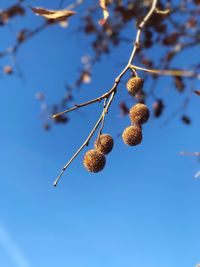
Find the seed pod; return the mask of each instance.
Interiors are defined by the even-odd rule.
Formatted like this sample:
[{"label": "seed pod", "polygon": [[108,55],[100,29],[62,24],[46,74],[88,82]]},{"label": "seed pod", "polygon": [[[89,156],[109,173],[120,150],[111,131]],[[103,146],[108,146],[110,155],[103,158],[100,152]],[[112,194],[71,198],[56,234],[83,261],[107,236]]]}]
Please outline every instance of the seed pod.
[{"label": "seed pod", "polygon": [[126,85],[127,89],[131,95],[135,96],[135,95],[138,91],[142,89],[144,81],[144,80],[139,77],[133,77],[129,79]]},{"label": "seed pod", "polygon": [[130,111],[129,115],[132,123],[139,125],[143,124],[148,121],[150,114],[149,110],[146,105],[139,103],[135,105],[130,109]]},{"label": "seed pod", "polygon": [[108,134],[101,134],[97,140],[95,141],[94,148],[98,151],[104,154],[105,155],[111,152],[111,151],[113,147],[114,142],[112,137]]},{"label": "seed pod", "polygon": [[123,140],[125,144],[131,146],[135,146],[141,143],[142,141],[142,131],[141,127],[137,126],[130,126],[126,128],[125,129],[122,135]]},{"label": "seed pod", "polygon": [[153,112],[155,117],[160,117],[162,114],[164,107],[163,101],[161,99],[157,99],[153,104]]},{"label": "seed pod", "polygon": [[106,162],[106,160],[105,156],[101,153],[94,149],[87,151],[84,156],[84,159],[83,163],[85,168],[90,172],[96,173],[101,171],[104,167]]}]

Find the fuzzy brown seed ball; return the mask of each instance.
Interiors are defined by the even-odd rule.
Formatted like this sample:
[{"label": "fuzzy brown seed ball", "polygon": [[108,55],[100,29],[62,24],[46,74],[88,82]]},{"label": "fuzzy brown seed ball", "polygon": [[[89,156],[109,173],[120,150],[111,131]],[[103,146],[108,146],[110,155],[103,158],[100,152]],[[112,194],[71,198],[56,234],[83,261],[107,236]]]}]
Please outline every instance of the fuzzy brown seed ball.
[{"label": "fuzzy brown seed ball", "polygon": [[106,159],[104,155],[98,151],[94,149],[87,151],[84,156],[84,159],[83,163],[86,169],[90,172],[96,173],[101,171],[104,167],[106,162]]},{"label": "fuzzy brown seed ball", "polygon": [[139,125],[141,125],[148,121],[150,114],[148,107],[144,104],[139,103],[135,105],[130,109],[129,115],[132,123]]},{"label": "fuzzy brown seed ball", "polygon": [[144,80],[139,77],[132,77],[134,78],[130,78],[127,83],[126,86],[128,91],[131,95],[135,96],[135,94],[143,88],[143,86]]},{"label": "fuzzy brown seed ball", "polygon": [[112,149],[114,144],[113,138],[108,134],[101,134],[97,140],[95,142],[94,146],[96,150],[104,154],[105,155],[111,152]]},{"label": "fuzzy brown seed ball", "polygon": [[122,136],[124,143],[130,146],[135,146],[141,143],[142,141],[142,131],[141,127],[137,126],[130,126],[126,128],[125,129],[122,135]]}]

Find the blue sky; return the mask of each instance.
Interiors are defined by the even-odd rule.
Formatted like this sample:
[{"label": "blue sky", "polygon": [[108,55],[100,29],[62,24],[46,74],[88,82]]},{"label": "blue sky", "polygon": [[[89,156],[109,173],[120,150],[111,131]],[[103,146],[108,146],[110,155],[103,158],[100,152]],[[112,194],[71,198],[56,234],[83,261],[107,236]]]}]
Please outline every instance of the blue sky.
[{"label": "blue sky", "polygon": [[[181,104],[181,99],[174,89],[170,78],[161,78],[157,90],[158,96],[165,96],[167,100],[164,117],[157,120],[153,118],[144,126],[144,139],[142,145],[134,148],[126,147],[118,135],[130,123],[128,118],[120,119],[118,106],[119,100],[128,98],[122,82],[106,121],[105,132],[111,133],[115,139],[114,151],[107,157],[107,165],[104,171],[98,174],[87,173],[82,165],[83,151],[66,172],[56,189],[52,185],[61,168],[86,138],[101,111],[101,106],[97,104],[83,109],[70,115],[70,123],[64,126],[56,126],[46,133],[42,128],[39,113],[39,104],[34,97],[36,92],[43,91],[47,96],[48,103],[53,104],[64,95],[64,82],[72,82],[76,79],[80,65],[80,57],[89,53],[88,42],[83,36],[70,35],[70,28],[64,29],[58,26],[53,26],[25,44],[18,54],[18,60],[25,76],[25,83],[15,76],[1,76],[1,85],[0,96],[2,100],[0,108],[1,119],[0,158],[1,163],[0,174],[1,183],[0,190],[0,267],[7,267],[115,267],[182,267],[195,266],[200,260],[199,231],[199,222],[200,180],[192,178],[200,166],[195,158],[179,156],[180,151],[199,151],[199,98],[195,95],[191,97],[191,102],[188,112],[193,122],[191,126],[186,126],[181,123],[179,117],[175,117],[169,124],[161,127],[166,118]],[[122,63],[127,60],[131,50],[131,44],[123,44],[95,66],[92,83],[83,87],[76,95],[76,102],[82,102],[103,93],[112,85],[114,77],[119,73]],[[182,66],[187,67],[188,57],[199,56],[200,52],[193,49],[175,62],[175,67]],[[0,34],[4,37],[1,42],[1,50],[12,41],[12,30],[0,28]],[[30,14],[26,23],[33,26],[39,24],[40,19]],[[1,61],[1,66],[11,63],[7,57]],[[46,1],[38,1],[34,5],[47,6]],[[21,26],[12,24],[14,32]],[[54,3],[50,0],[49,7],[54,8]],[[195,85],[198,90],[199,81]],[[17,18],[19,24],[24,25]]]}]

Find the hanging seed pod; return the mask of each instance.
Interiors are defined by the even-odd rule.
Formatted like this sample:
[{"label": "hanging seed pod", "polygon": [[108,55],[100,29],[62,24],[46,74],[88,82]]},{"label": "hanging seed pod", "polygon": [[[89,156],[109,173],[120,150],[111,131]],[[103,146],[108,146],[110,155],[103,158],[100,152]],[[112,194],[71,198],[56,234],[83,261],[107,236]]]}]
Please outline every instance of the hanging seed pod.
[{"label": "hanging seed pod", "polygon": [[139,77],[133,77],[129,79],[126,85],[128,91],[131,95],[135,96],[135,94],[143,88],[143,86],[144,80]]},{"label": "hanging seed pod", "polygon": [[122,138],[125,144],[131,146],[135,146],[141,143],[142,141],[142,131],[141,127],[137,126],[130,126],[126,128],[125,129],[122,135]]},{"label": "hanging seed pod", "polygon": [[84,156],[84,160],[83,163],[85,168],[90,172],[96,173],[102,171],[104,167],[106,162],[106,159],[104,155],[98,151],[94,149],[87,151]]},{"label": "hanging seed pod", "polygon": [[132,123],[137,125],[141,125],[148,121],[150,114],[149,110],[146,105],[139,103],[135,105],[130,109],[130,111],[129,115]]},{"label": "hanging seed pod", "polygon": [[101,134],[97,140],[95,142],[94,146],[96,150],[104,154],[105,155],[111,152],[112,149],[114,144],[113,138],[108,134]]}]

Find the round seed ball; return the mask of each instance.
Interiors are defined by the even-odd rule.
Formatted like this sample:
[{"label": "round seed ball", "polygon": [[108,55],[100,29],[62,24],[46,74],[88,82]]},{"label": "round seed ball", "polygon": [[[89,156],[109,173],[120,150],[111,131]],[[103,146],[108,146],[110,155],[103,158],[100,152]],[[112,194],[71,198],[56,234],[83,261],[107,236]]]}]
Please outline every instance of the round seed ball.
[{"label": "round seed ball", "polygon": [[145,104],[139,103],[135,105],[130,109],[129,115],[132,123],[139,125],[143,124],[148,121],[150,114],[148,107]]},{"label": "round seed ball", "polygon": [[143,86],[144,80],[142,78],[138,77],[133,77],[129,79],[126,85],[128,91],[131,95],[135,96],[135,94],[143,88]]},{"label": "round seed ball", "polygon": [[142,131],[141,127],[137,126],[130,126],[126,128],[125,129],[122,135],[122,136],[124,143],[130,146],[135,146],[141,143],[142,141]]},{"label": "round seed ball", "polygon": [[113,138],[108,134],[101,134],[97,140],[95,142],[94,146],[96,150],[104,154],[105,155],[111,152],[112,149],[114,144]]},{"label": "round seed ball", "polygon": [[85,168],[90,172],[96,173],[101,171],[104,167],[106,162],[106,160],[105,156],[101,153],[94,149],[87,151],[84,156],[84,159],[83,163]]}]

